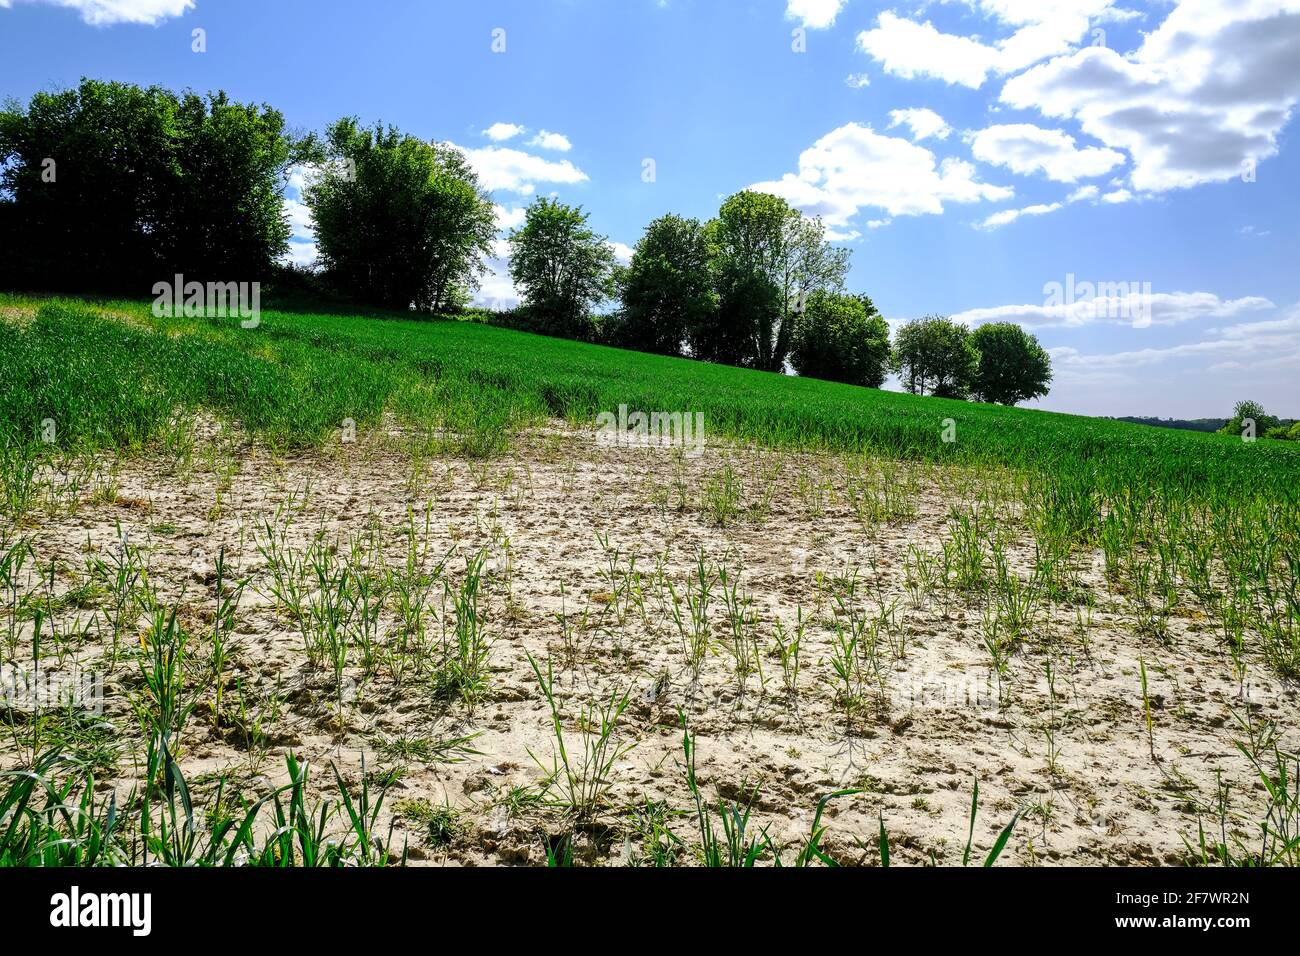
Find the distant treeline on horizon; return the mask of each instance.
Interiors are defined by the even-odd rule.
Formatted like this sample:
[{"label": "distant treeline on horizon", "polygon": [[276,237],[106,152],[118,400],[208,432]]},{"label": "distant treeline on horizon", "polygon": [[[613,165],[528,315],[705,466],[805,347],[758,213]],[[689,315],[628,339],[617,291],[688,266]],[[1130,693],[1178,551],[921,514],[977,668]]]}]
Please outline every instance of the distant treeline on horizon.
[{"label": "distant treeline on horizon", "polygon": [[[1208,418],[1184,420],[1180,419],[1167,419],[1155,417],[1127,416],[1114,417],[1110,416],[1103,416],[1109,420],[1184,430],[1207,432],[1215,432],[1224,428],[1230,420],[1223,418]],[[1281,423],[1288,426],[1295,423],[1293,419],[1281,419]]]}]

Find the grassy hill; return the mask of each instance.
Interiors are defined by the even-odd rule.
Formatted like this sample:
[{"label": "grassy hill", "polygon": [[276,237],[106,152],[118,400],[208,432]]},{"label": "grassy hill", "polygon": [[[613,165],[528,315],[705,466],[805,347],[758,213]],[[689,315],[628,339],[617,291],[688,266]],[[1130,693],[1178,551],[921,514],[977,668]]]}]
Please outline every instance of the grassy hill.
[{"label": "grassy hill", "polygon": [[[1164,492],[1292,496],[1300,464],[1300,448],[1282,443],[1146,428],[1121,422],[901,394],[618,350],[458,321],[416,321],[274,311],[263,313],[260,328],[243,330],[236,320],[157,319],[143,303],[37,300],[0,296],[0,307],[10,320],[0,325],[0,439],[11,448],[33,443],[46,419],[55,423],[60,448],[135,448],[168,435],[188,413],[202,410],[239,423],[255,438],[283,447],[316,446],[350,417],[362,432],[389,411],[418,433],[455,432],[460,451],[486,456],[504,449],[513,430],[555,415],[591,427],[597,414],[626,405],[635,411],[704,412],[707,434],[766,445],[810,447],[912,458],[1010,465],[1079,481],[1108,494],[1140,489]],[[955,424],[955,442],[941,440],[946,419]]]},{"label": "grassy hill", "polygon": [[391,413],[421,441],[451,434],[456,451],[480,457],[505,450],[515,429],[556,416],[593,428],[595,415],[624,405],[638,411],[703,412],[709,436],[771,446],[800,447],[1023,468],[1054,489],[1052,496],[1079,532],[1098,521],[1107,501],[1252,501],[1264,509],[1295,508],[1300,446],[1144,427],[1117,421],[922,397],[595,346],[461,321],[421,321],[283,311],[264,312],[258,329],[244,329],[233,319],[157,319],[144,303],[1,298],[0,305],[10,320],[0,324],[0,428],[6,489],[44,447],[35,442],[47,420],[55,424],[55,445],[64,449],[136,449],[154,441],[180,441],[195,411],[236,422],[253,438],[280,447],[315,447],[350,418],[361,433]]}]

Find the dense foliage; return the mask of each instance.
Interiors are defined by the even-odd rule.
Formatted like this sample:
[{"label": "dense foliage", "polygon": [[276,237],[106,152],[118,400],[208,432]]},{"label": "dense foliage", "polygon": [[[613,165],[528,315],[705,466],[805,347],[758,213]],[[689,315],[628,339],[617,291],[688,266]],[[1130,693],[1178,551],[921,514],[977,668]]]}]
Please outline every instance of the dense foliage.
[{"label": "dense foliage", "polygon": [[1052,379],[1051,359],[1036,339],[1015,323],[984,324],[972,332],[969,341],[979,355],[977,366],[971,384],[971,390],[980,401],[1008,405],[1046,395]]},{"label": "dense foliage", "polygon": [[622,309],[614,320],[608,338],[610,343],[666,355],[681,355],[688,330],[697,330],[716,320],[717,302],[710,265],[710,248],[704,228],[698,221],[668,214],[650,223],[637,245],[629,266],[620,273],[618,280]]},{"label": "dense foliage", "polygon": [[284,175],[305,144],[287,133],[282,115],[271,108],[234,103],[223,92],[206,96],[85,79],[76,89],[34,95],[26,107],[14,105],[0,112],[0,281],[6,286],[148,294],[154,283],[180,273],[200,281],[243,282],[263,279],[287,247],[290,230],[283,206]]},{"label": "dense foliage", "polygon": [[818,292],[808,299],[804,313],[798,316],[790,363],[800,375],[875,388],[883,385],[889,370],[891,354],[888,325],[868,297]]},{"label": "dense foliage", "polygon": [[783,371],[789,354],[799,307],[815,292],[841,290],[848,267],[848,250],[832,248],[825,240],[823,223],[794,210],[783,198],[745,190],[727,199],[707,228],[713,252],[715,280],[720,306],[713,328],[696,328],[691,339],[695,356],[770,371]]},{"label": "dense foliage", "polygon": [[539,197],[527,208],[523,224],[511,232],[509,239],[511,277],[522,298],[522,306],[530,327],[537,332],[574,338],[585,338],[591,335],[591,309],[612,294],[615,257],[607,239],[590,230],[587,214],[579,207],[570,206],[554,199]]},{"label": "dense foliage", "polygon": [[974,346],[968,328],[946,317],[933,315],[907,323],[899,329],[896,337],[893,361],[904,388],[914,394],[950,398],[966,398],[978,372],[979,354]]},{"label": "dense foliage", "polygon": [[463,153],[451,145],[425,142],[391,127],[362,128],[354,117],[335,122],[326,133],[324,162],[312,177],[303,197],[314,221],[321,263],[331,284],[356,301],[392,308],[440,312],[451,311],[466,303],[481,273],[495,234],[493,207]]}]

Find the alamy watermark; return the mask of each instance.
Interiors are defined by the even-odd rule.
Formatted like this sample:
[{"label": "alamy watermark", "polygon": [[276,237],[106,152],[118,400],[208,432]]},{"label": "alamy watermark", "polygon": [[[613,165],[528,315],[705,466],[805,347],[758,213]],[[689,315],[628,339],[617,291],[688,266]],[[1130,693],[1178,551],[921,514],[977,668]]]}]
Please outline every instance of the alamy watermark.
[{"label": "alamy watermark", "polygon": [[688,456],[697,457],[703,453],[705,442],[704,412],[656,412],[630,411],[626,404],[621,404],[616,412],[602,412],[597,415],[596,441],[599,446],[606,447],[618,446],[681,447]]},{"label": "alamy watermark", "polygon": [[50,899],[51,910],[49,920],[51,926],[57,928],[129,928],[136,937],[150,936],[151,930],[152,896],[146,892],[119,893],[83,891],[76,885],[71,885],[69,892],[53,894]]},{"label": "alamy watermark", "polygon": [[11,664],[0,667],[0,703],[15,711],[33,713],[42,710],[60,710],[72,708],[97,716],[104,713],[104,681],[102,672],[77,669],[55,671],[44,668],[21,668]]},{"label": "alamy watermark", "polygon": [[1148,282],[1103,282],[1077,281],[1074,273],[1068,273],[1065,283],[1050,281],[1043,286],[1044,304],[1046,308],[1067,310],[1071,318],[1080,322],[1099,320],[1110,320],[1129,323],[1135,328],[1146,328],[1152,324],[1152,284]]},{"label": "alamy watermark", "polygon": [[189,318],[240,318],[241,328],[254,329],[260,325],[260,282],[186,282],[183,275],[178,273],[172,282],[161,281],[155,284],[152,291],[155,298],[152,309],[154,316],[160,318],[184,317]]}]

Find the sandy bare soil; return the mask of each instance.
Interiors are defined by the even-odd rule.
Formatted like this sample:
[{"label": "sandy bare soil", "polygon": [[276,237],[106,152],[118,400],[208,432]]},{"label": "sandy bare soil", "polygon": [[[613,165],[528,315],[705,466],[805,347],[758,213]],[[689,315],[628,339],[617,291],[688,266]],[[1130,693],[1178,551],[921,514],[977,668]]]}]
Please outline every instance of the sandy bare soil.
[{"label": "sandy bare soil", "polygon": [[[216,719],[210,687],[184,727],[179,759],[199,800],[211,795],[220,772],[250,797],[281,781],[286,750],[309,759],[322,786],[334,761],[349,782],[398,773],[387,803],[416,862],[487,865],[545,862],[545,839],[564,829],[562,816],[537,790],[554,749],[551,716],[527,656],[553,662],[568,746],[581,751],[580,705],[629,692],[614,740],[635,746],[616,760],[606,807],[576,840],[580,861],[618,863],[643,857],[646,824],[664,806],[668,825],[690,846],[695,838],[683,765],[681,716],[697,736],[698,777],[708,800],[753,801],[753,826],[789,847],[806,835],[819,798],[844,787],[863,791],[829,803],[827,849],[840,860],[873,862],[882,817],[896,863],[960,863],[974,783],[980,794],[974,845],[980,858],[1015,813],[1020,819],[1001,864],[1157,864],[1181,862],[1201,817],[1218,832],[1221,785],[1243,839],[1268,805],[1261,784],[1235,742],[1270,720],[1294,749],[1300,696],[1256,664],[1241,678],[1199,608],[1181,604],[1164,639],[1140,633],[1127,599],[1107,586],[1099,554],[1076,554],[1069,593],[1041,604],[998,675],[981,630],[985,598],[918,582],[916,556],[940,553],[953,508],[992,507],[1013,573],[1028,581],[1035,545],[1016,519],[1015,477],[903,463],[711,446],[697,459],[663,448],[597,447],[592,437],[559,426],[523,437],[512,455],[490,462],[414,456],[374,438],[291,459],[244,447],[178,464],[151,456],[122,463],[32,516],[26,529],[38,560],[29,568],[67,595],[88,581],[87,562],[113,554],[123,533],[145,558],[160,601],[181,607],[199,673],[216,600],[213,560],[223,548],[234,579],[246,578],[222,675],[223,717]],[[305,554],[314,540],[342,555],[357,547],[372,568],[401,568],[413,549],[427,571],[447,557],[442,575],[427,575],[426,633],[369,665],[351,656],[339,705],[330,669],[310,664],[299,626],[275,599],[264,548],[274,534],[288,553]],[[418,659],[434,654],[453,618],[445,593],[480,549],[486,553],[482,614],[491,644],[491,675],[476,705],[440,693]],[[142,741],[128,700],[139,677],[128,662],[105,679],[112,787],[130,789]],[[48,624],[68,645],[56,668],[101,669],[108,646],[99,596],[71,602]],[[712,578],[708,651],[695,674],[672,611],[675,593],[689,631],[688,595],[701,560]],[[835,674],[837,620],[840,638],[859,632],[856,676],[848,686]],[[787,678],[775,642],[796,632],[804,622],[798,678]],[[380,648],[398,643],[395,599],[390,590],[376,628]],[[437,741],[476,734],[459,763],[439,759]],[[430,830],[427,810],[456,810],[446,833]],[[0,747],[0,762],[12,766],[21,747],[15,731]]]}]

